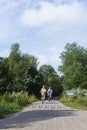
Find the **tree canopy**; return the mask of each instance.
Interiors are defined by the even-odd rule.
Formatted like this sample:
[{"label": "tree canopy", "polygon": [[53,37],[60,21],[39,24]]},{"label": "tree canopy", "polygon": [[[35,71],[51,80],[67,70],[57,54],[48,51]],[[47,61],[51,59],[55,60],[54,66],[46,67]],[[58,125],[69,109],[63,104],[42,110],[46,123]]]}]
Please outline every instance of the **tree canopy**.
[{"label": "tree canopy", "polygon": [[65,51],[62,52],[60,57],[61,59],[62,63],[61,67],[60,65],[58,69],[61,73],[62,71],[63,77],[63,82],[65,86],[67,89],[78,88],[78,87],[87,89],[87,49],[86,49],[83,47],[77,45],[77,43],[71,43],[73,44],[67,43],[65,47]]},{"label": "tree canopy", "polygon": [[20,50],[20,45],[18,43],[12,44],[10,53],[8,57],[6,58],[0,57],[0,94],[16,92],[21,92],[19,91],[26,92],[30,95],[34,94],[35,95],[38,97],[40,96],[40,90],[43,84],[44,84],[47,89],[50,85],[53,89],[54,93],[54,95],[60,95],[60,94],[62,91],[62,85],[60,79],[60,78],[57,74],[54,68],[50,65],[42,65],[38,70],[38,65],[39,63],[37,58],[33,55],[27,54],[28,53],[22,54],[22,52]]}]

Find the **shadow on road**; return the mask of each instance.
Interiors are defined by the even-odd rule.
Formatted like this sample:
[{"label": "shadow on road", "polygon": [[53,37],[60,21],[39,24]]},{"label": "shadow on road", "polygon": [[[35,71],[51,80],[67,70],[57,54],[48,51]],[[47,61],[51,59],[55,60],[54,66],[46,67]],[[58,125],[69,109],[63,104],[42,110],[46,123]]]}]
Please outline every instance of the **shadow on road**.
[{"label": "shadow on road", "polygon": [[74,111],[75,110],[34,110],[30,111],[31,110],[27,111],[26,111],[16,114],[15,115],[8,118],[4,119],[0,121],[0,129],[4,129],[17,128],[22,128],[28,126],[33,126],[33,123],[40,121],[54,119],[52,118],[60,117],[58,118],[62,117],[71,116],[75,114]]}]

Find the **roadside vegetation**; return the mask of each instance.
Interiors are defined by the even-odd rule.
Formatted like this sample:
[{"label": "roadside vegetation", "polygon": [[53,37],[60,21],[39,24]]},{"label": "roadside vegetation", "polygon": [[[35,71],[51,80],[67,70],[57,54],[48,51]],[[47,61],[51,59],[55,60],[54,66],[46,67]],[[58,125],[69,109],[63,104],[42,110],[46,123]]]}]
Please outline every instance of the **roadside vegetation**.
[{"label": "roadside vegetation", "polygon": [[[65,49],[61,54],[60,56],[62,64],[58,68],[58,69],[61,73],[62,74],[61,79],[63,86],[64,92],[63,90],[62,98],[60,99],[64,104],[77,109],[82,109],[87,110],[87,48],[82,47],[78,45],[78,44],[74,42],[74,43],[71,44],[69,43],[66,44]],[[73,95],[67,95],[66,92],[71,90],[73,91]]]},{"label": "roadside vegetation", "polygon": [[63,89],[60,76],[57,73],[54,68],[50,65],[44,64],[38,67],[39,63],[38,59],[33,55],[25,53],[25,54],[21,52],[20,47],[21,46],[18,43],[12,44],[10,53],[8,57],[0,57],[0,117],[3,117],[8,114],[20,111],[23,107],[37,100],[38,99],[40,99],[40,90],[44,84],[47,90],[50,86],[54,91],[53,96],[58,96],[62,93]]},{"label": "roadside vegetation", "polygon": [[[60,100],[61,101],[66,105],[70,106],[77,109],[82,109],[87,110],[87,83],[87,48],[82,47],[77,45],[75,42],[71,44],[69,43],[66,44],[65,49],[61,54],[60,57],[61,61],[61,65],[57,67],[59,68],[57,73],[54,68],[50,65],[46,64],[39,66],[39,62],[37,58],[33,55],[29,54],[25,54],[20,51],[20,46],[18,43],[12,44],[10,53],[8,57],[0,57],[0,117],[3,117],[8,114],[20,111],[23,107],[35,101],[40,98],[40,90],[43,85],[48,89],[50,86],[53,90],[53,97],[58,97],[62,96]],[[68,90],[73,90],[74,94],[72,96],[67,95],[66,92]]]},{"label": "roadside vegetation", "polygon": [[11,94],[5,94],[0,96],[0,118],[2,118],[6,115],[12,113],[18,112],[25,106],[32,103],[33,102],[37,101],[38,100],[34,95],[32,96],[28,96],[28,94],[26,93],[15,93]]},{"label": "roadside vegetation", "polygon": [[61,102],[67,106],[68,106],[74,109],[85,110],[87,110],[87,90],[82,89],[84,90],[80,89],[76,89],[78,90],[73,90],[73,95],[67,95],[66,91],[65,94],[64,92],[60,100]]}]

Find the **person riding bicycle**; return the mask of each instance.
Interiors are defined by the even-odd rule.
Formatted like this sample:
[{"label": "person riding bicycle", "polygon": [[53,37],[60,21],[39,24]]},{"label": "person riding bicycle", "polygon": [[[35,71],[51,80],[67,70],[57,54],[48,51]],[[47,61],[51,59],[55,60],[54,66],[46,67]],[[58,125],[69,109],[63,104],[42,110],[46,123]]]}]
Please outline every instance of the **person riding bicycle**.
[{"label": "person riding bicycle", "polygon": [[45,98],[46,94],[46,90],[44,86],[43,86],[40,91],[41,95],[42,104],[43,103],[44,103]]},{"label": "person riding bicycle", "polygon": [[49,87],[48,91],[47,89],[48,100],[50,101],[52,97],[53,90]]}]

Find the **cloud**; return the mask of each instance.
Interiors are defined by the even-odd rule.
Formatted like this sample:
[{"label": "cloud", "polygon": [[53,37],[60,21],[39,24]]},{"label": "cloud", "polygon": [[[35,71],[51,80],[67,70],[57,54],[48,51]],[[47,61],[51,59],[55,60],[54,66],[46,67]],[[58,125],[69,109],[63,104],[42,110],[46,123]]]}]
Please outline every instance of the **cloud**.
[{"label": "cloud", "polygon": [[0,56],[3,57],[8,57],[9,55],[9,50],[7,49],[3,49],[5,50],[0,51]]},{"label": "cloud", "polygon": [[48,63],[48,59],[47,58],[44,54],[39,54],[41,55],[38,54],[37,56],[38,58],[39,63],[40,61],[39,66],[40,66],[44,64],[47,64]]},{"label": "cloud", "polygon": [[53,55],[55,53],[59,53],[60,51],[60,49],[56,46],[54,46],[50,48],[50,51]]},{"label": "cloud", "polygon": [[58,66],[59,65],[61,64],[61,59],[59,57],[63,50],[64,49],[58,46],[52,46],[49,51],[50,52],[50,56],[49,59],[50,63],[54,65],[56,69]]},{"label": "cloud", "polygon": [[[59,58],[60,54],[63,50],[65,45],[67,42],[71,43],[74,41],[86,46],[87,40],[87,9],[86,5],[85,0],[57,0],[40,0],[36,1],[30,0],[21,0],[16,1],[12,0],[5,1],[7,0],[1,0],[0,3],[0,48],[0,55],[5,56],[9,53],[7,50],[4,50],[5,48],[7,49],[7,45],[8,45],[10,49],[10,44],[17,42],[21,44],[24,52],[28,52],[29,54],[30,50],[34,55],[38,57],[38,61],[40,61],[40,65],[45,64],[50,64],[57,67],[61,62]],[[2,47],[3,49],[3,51],[2,52]],[[23,45],[27,44],[26,45],[26,46]]]},{"label": "cloud", "polygon": [[80,2],[81,3],[77,2],[73,2],[72,4],[62,4],[56,5],[55,3],[45,2],[41,2],[39,3],[40,7],[38,8],[33,8],[24,10],[24,11],[20,19],[20,20],[23,25],[31,27],[31,28],[36,27],[40,27],[46,24],[46,25],[51,24],[57,24],[59,28],[60,26],[63,27],[64,27],[81,24],[81,23],[84,24],[84,23],[87,24],[87,19],[85,23],[84,21],[84,18],[87,17],[87,10],[86,12],[84,3]]},{"label": "cloud", "polygon": [[54,66],[55,70],[56,69],[59,67],[57,66],[61,64],[61,59],[59,58],[60,54],[63,50],[62,48],[58,49],[60,48],[56,46],[53,46],[48,49],[48,54],[47,55],[45,54],[35,54],[37,57],[39,62],[39,66],[43,65],[44,64],[49,64],[53,66]]}]

